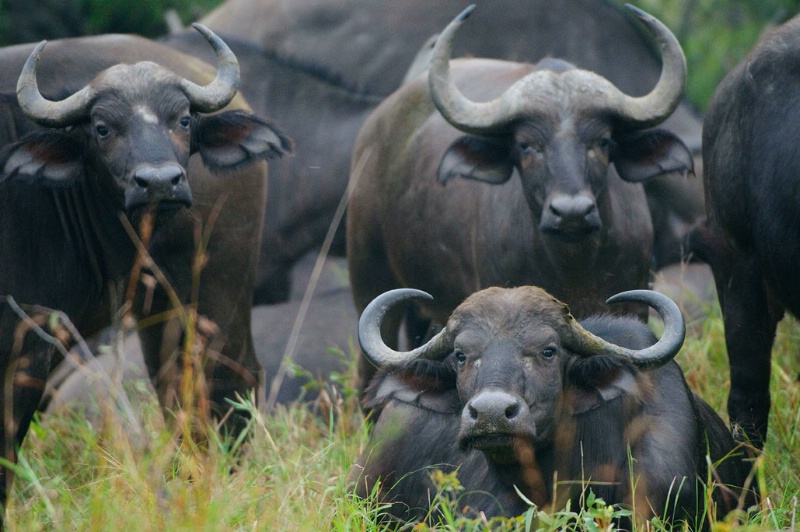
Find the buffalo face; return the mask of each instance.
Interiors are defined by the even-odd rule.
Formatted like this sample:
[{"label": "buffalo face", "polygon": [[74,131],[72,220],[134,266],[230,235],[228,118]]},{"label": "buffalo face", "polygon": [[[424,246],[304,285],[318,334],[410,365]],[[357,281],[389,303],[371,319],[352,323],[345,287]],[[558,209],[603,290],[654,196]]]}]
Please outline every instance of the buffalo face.
[{"label": "buffalo face", "polygon": [[206,117],[198,113],[216,111],[225,106],[237,93],[239,70],[235,57],[220,38],[201,26],[197,26],[217,52],[219,67],[216,79],[202,88],[152,62],[116,65],[102,72],[84,88],[60,101],[50,101],[39,93],[36,81],[36,65],[44,47],[43,42],[32,52],[20,76],[17,89],[19,104],[28,117],[46,128],[7,148],[1,160],[3,177],[34,181],[47,186],[69,186],[81,181],[90,181],[108,197],[116,199],[128,215],[150,204],[162,208],[192,206],[192,194],[186,168],[192,153],[199,153],[207,166],[216,173],[233,170],[258,160],[271,158],[291,151],[291,143],[279,130],[255,117],[240,111],[228,111]]},{"label": "buffalo face", "polygon": [[544,59],[498,97],[490,102],[472,102],[462,95],[450,78],[449,57],[455,32],[472,11],[467,10],[447,27],[436,44],[429,74],[429,90],[437,109],[450,124],[469,135],[455,141],[442,159],[438,172],[438,181],[444,183],[457,176],[497,184],[505,183],[517,169],[532,216],[541,234],[566,242],[578,242],[597,235],[604,227],[603,197],[609,177],[609,166],[613,162],[620,177],[628,182],[640,182],[664,173],[690,171],[693,165],[690,151],[674,134],[661,130],[639,131],[665,120],[680,101],[685,80],[685,61],[679,43],[660,22],[640,11],[635,11],[661,43],[663,66],[661,80],[651,93],[639,99],[625,95],[605,78],[557,59]]},{"label": "buffalo face", "polygon": [[526,328],[526,333],[519,336],[507,334],[496,336],[467,331],[455,334],[454,351],[457,368],[457,389],[463,405],[459,435],[459,444],[462,449],[475,449],[484,452],[495,462],[506,462],[515,460],[515,444],[533,445],[536,449],[552,443],[554,430],[553,413],[562,388],[564,360],[558,334],[553,328],[545,327]]},{"label": "buffalo face", "polygon": [[637,301],[653,306],[665,319],[665,332],[656,344],[644,349],[631,350],[601,339],[582,328],[571,315],[567,306],[539,288],[527,286],[510,289],[494,287],[473,294],[454,311],[443,330],[426,344],[408,353],[397,352],[387,347],[380,338],[380,322],[392,306],[409,299],[430,298],[425,293],[411,289],[396,289],[376,298],[362,313],[359,328],[359,336],[364,354],[379,367],[403,366],[413,362],[434,361],[455,374],[455,385],[461,409],[458,442],[462,450],[475,449],[484,452],[490,461],[497,463],[518,462],[520,449],[527,448],[541,449],[553,445],[566,385],[590,389],[614,378],[624,364],[645,367],[662,365],[673,357],[682,345],[685,329],[681,312],[671,300],[655,292],[630,291],[611,298],[610,302]]}]

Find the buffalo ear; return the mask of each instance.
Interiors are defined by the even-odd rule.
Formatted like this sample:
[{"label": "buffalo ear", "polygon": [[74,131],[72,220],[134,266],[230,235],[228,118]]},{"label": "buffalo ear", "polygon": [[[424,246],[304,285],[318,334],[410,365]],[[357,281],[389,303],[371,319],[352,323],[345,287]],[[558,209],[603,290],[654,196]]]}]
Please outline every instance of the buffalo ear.
[{"label": "buffalo ear", "polygon": [[205,165],[215,172],[231,171],[261,160],[270,159],[293,153],[293,142],[279,128],[252,115],[241,111],[228,111],[208,116],[195,116],[192,126],[192,152],[199,152]]},{"label": "buffalo ear", "polygon": [[612,157],[618,173],[625,180],[631,182],[641,182],[656,176],[673,172],[684,174],[694,171],[692,154],[685,144],[671,132],[661,129],[652,129],[625,135],[615,139],[617,142]]},{"label": "buffalo ear", "polygon": [[451,144],[443,156],[438,169],[437,181],[443,184],[453,178],[460,178],[477,180],[491,184],[503,184],[511,177],[514,167],[512,160],[510,143],[506,140],[498,139],[491,139],[467,135],[459,138]]},{"label": "buffalo ear", "polygon": [[76,137],[64,131],[47,129],[34,132],[18,142],[6,146],[0,153],[0,182],[11,179],[30,182],[52,187],[67,187],[78,181],[84,175],[83,145]]},{"label": "buffalo ear", "polygon": [[621,396],[636,397],[640,390],[636,373],[619,360],[603,355],[597,355],[589,357],[575,357],[568,368],[567,381],[570,385],[566,387],[564,398],[567,402],[566,404],[573,415],[587,412],[596,408]]},{"label": "buffalo ear", "polygon": [[388,403],[394,401],[414,406],[421,409],[445,414],[459,414],[462,408],[458,396],[453,365],[449,361],[441,362],[417,361],[409,366],[389,372],[381,371],[374,376],[366,390],[364,401],[364,406],[369,409],[381,409]]}]

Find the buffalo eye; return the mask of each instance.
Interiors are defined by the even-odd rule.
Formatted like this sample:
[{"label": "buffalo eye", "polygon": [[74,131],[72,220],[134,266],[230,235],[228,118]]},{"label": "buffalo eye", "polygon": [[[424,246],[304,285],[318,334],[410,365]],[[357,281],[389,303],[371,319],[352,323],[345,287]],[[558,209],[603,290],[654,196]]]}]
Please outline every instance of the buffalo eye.
[{"label": "buffalo eye", "polygon": [[99,139],[104,139],[110,135],[110,131],[109,127],[101,123],[95,124],[95,131]]},{"label": "buffalo eye", "polygon": [[555,355],[557,350],[553,347],[548,347],[544,349],[543,349],[541,353],[542,355],[545,359],[552,359]]},{"label": "buffalo eye", "polygon": [[181,127],[185,128],[183,129],[188,129],[191,123],[191,117],[187,115],[187,116],[182,117],[179,122]]},{"label": "buffalo eye", "polygon": [[537,155],[543,153],[544,149],[541,145],[537,144],[533,144],[526,142],[521,142],[518,144],[518,148],[521,154],[525,156],[530,156]]},{"label": "buffalo eye", "polygon": [[455,354],[456,359],[459,365],[463,365],[466,361],[466,354],[461,351],[456,351]]},{"label": "buffalo eye", "polygon": [[609,137],[603,137],[596,140],[590,148],[590,151],[606,154],[610,153],[615,145],[615,142]]}]

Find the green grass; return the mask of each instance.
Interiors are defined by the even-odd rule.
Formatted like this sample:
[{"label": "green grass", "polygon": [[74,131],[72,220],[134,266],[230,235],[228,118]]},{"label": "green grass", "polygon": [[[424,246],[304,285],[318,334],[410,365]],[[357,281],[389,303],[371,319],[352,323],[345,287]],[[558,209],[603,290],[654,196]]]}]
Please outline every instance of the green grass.
[{"label": "green grass", "polygon": [[[346,473],[368,439],[353,393],[343,398],[332,393],[316,411],[298,407],[281,408],[267,416],[256,415],[238,460],[220,441],[212,440],[206,451],[178,443],[179,439],[167,428],[157,404],[151,395],[139,393],[134,397],[145,428],[143,437],[132,439],[112,414],[98,431],[81,414],[59,415],[35,421],[20,455],[17,479],[7,513],[9,530],[144,530],[268,530],[273,531],[376,530],[381,505],[353,498],[346,490]],[[713,530],[796,530],[797,498],[800,493],[800,447],[796,430],[800,427],[800,324],[788,318],[780,326],[774,354],[770,432],[765,452],[759,463],[759,480],[764,498],[761,509],[741,522],[715,521]],[[456,477],[442,475],[439,502],[443,517],[436,530],[606,530],[618,509],[607,507],[602,501],[590,500],[583,511],[531,511],[514,519],[464,518],[455,513],[460,487]],[[723,414],[728,386],[722,323],[716,308],[705,321],[692,328],[679,360],[693,388]],[[664,530],[664,525],[655,520],[647,525],[650,530]],[[429,530],[424,524],[414,529]]]}]

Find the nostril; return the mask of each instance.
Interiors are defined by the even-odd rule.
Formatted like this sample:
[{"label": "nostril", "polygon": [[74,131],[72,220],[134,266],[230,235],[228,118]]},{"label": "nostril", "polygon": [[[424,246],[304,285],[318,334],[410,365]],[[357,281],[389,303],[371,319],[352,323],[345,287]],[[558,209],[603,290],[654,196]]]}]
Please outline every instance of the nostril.
[{"label": "nostril", "polygon": [[475,407],[470,404],[469,406],[468,404],[468,412],[471,420],[477,420],[478,416],[478,412]]},{"label": "nostril", "polygon": [[512,420],[518,415],[520,411],[520,407],[519,403],[515,402],[514,404],[508,406],[505,411],[505,415],[507,419]]},{"label": "nostril", "polygon": [[140,177],[134,177],[134,181],[137,186],[144,189],[148,188],[149,181],[147,179]]}]

